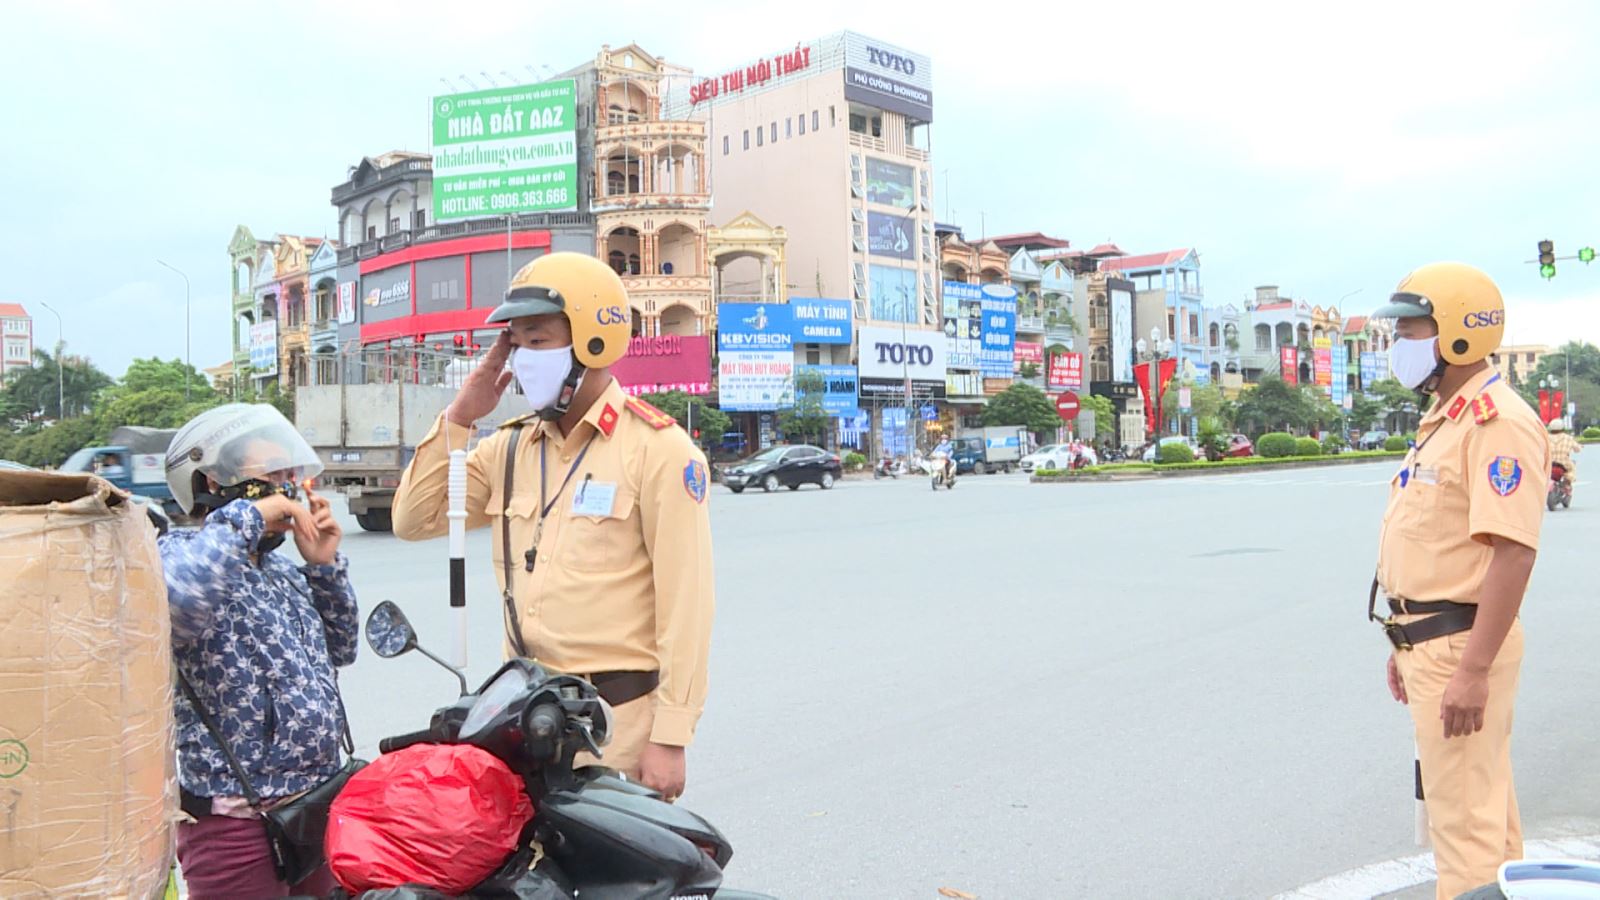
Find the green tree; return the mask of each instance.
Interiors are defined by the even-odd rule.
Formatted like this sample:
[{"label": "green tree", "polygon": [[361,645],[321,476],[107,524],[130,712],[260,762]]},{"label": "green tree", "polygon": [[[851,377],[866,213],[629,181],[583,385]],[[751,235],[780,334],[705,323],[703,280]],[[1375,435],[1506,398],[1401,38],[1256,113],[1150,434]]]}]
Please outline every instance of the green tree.
[{"label": "green tree", "polygon": [[29,419],[61,419],[61,399],[64,394],[65,417],[82,416],[92,408],[98,395],[112,384],[112,378],[84,358],[69,355],[61,356],[58,371],[58,358],[42,350],[35,350],[34,365],[11,373],[0,393],[0,417],[13,423]]},{"label": "green tree", "polygon": [[826,379],[821,373],[813,369],[797,369],[794,378],[794,405],[781,411],[778,417],[778,429],[786,435],[801,437],[812,443],[821,444],[831,422],[831,418],[824,409],[823,400],[826,389]]},{"label": "green tree", "polygon": [[990,400],[983,413],[982,420],[985,426],[1022,426],[1033,432],[1053,432],[1061,424],[1061,420],[1053,404],[1042,390],[1024,383],[1015,383]]},{"label": "green tree", "polygon": [[1420,411],[1417,394],[1393,378],[1385,378],[1371,385],[1368,392],[1376,396],[1381,403],[1386,415],[1392,414],[1399,417],[1395,428],[1387,430],[1398,431],[1406,431],[1414,428],[1420,418]]},{"label": "green tree", "polygon": [[1080,395],[1080,410],[1093,412],[1095,421],[1095,439],[1116,441],[1119,431],[1114,405],[1109,398],[1095,395]]},{"label": "green tree", "polygon": [[1307,428],[1316,418],[1316,408],[1312,399],[1301,386],[1288,384],[1276,376],[1266,376],[1256,385],[1243,390],[1237,403],[1237,425],[1255,434],[1275,429]]},{"label": "green tree", "polygon": [[682,426],[699,430],[702,436],[700,443],[705,446],[714,443],[731,428],[731,419],[719,409],[706,404],[702,398],[678,391],[644,395],[640,398],[671,416]]},{"label": "green tree", "polygon": [[1353,395],[1351,409],[1348,415],[1348,420],[1352,428],[1364,432],[1371,429],[1374,422],[1385,413],[1385,407],[1382,401],[1368,397],[1362,393],[1358,392]]},{"label": "green tree", "polygon": [[1574,424],[1580,429],[1600,421],[1600,349],[1591,343],[1574,341],[1541,358],[1537,369],[1518,387],[1523,397],[1534,409],[1538,409],[1539,382],[1548,377],[1555,377],[1559,382],[1561,391],[1565,394],[1564,401],[1578,404]]}]

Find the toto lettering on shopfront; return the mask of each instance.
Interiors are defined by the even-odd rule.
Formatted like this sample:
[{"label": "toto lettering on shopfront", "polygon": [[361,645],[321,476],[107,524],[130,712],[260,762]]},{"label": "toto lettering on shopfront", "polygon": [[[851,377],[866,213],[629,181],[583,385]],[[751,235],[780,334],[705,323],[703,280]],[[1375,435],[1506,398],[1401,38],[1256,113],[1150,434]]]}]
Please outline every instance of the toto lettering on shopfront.
[{"label": "toto lettering on shopfront", "polygon": [[932,366],[934,362],[934,352],[931,346],[894,343],[878,343],[874,345],[878,355],[878,363],[907,364],[922,366]]},{"label": "toto lettering on shopfront", "polygon": [[885,51],[869,45],[866,49],[871,62],[882,67],[903,73],[907,75],[914,75],[917,69],[915,61],[907,57]]}]

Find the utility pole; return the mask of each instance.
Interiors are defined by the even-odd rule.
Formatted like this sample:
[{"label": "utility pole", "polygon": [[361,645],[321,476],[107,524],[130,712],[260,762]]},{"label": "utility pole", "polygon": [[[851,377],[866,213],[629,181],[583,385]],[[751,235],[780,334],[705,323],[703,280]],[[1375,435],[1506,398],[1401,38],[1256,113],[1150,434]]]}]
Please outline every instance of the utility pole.
[{"label": "utility pole", "polygon": [[44,307],[55,315],[58,321],[58,335],[56,361],[58,372],[58,421],[64,420],[66,416],[64,404],[64,329],[62,323],[62,318],[56,310],[47,303],[41,303]]},{"label": "utility pole", "polygon": [[185,361],[186,365],[185,378],[185,399],[186,403],[190,401],[190,384],[192,368],[191,334],[190,329],[190,280],[186,273],[167,263],[158,259],[158,263],[180,275],[185,282],[185,338],[186,346]]}]

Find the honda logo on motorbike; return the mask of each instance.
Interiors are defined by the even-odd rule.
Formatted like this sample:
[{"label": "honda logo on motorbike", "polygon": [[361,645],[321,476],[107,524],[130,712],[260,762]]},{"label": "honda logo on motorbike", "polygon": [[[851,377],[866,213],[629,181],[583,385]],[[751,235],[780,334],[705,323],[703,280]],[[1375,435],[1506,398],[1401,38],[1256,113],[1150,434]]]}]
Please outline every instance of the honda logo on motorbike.
[{"label": "honda logo on motorbike", "polygon": [[931,346],[894,343],[877,343],[874,348],[878,351],[878,363],[904,364],[931,367],[934,361],[934,352]]}]

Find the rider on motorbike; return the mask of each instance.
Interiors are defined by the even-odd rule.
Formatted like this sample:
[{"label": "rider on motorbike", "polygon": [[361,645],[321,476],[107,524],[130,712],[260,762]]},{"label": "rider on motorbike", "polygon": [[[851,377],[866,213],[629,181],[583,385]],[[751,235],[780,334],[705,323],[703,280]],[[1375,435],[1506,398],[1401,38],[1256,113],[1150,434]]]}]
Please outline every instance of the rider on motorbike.
[{"label": "rider on motorbike", "polygon": [[1561,466],[1565,472],[1563,479],[1568,487],[1574,485],[1576,468],[1572,456],[1581,451],[1581,445],[1570,433],[1566,421],[1558,418],[1548,423],[1550,453],[1553,466]]},{"label": "rider on motorbike", "polygon": [[931,456],[935,460],[942,462],[946,479],[953,477],[955,473],[955,462],[953,454],[953,445],[948,437],[941,439],[932,452]]}]

